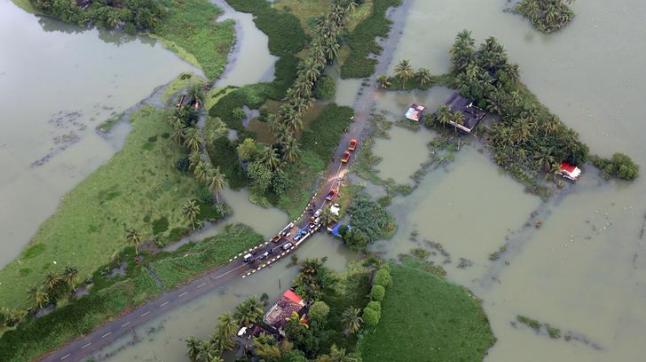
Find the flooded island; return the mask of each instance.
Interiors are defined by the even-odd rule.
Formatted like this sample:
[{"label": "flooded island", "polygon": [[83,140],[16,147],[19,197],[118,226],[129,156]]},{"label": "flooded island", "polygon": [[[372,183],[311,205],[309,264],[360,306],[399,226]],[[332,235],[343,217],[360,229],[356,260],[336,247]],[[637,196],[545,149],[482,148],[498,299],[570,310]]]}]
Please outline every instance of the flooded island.
[{"label": "flooded island", "polygon": [[643,243],[646,226],[646,182],[639,172],[645,163],[640,92],[646,83],[644,4],[635,0],[609,4],[558,0],[464,0],[449,2],[413,0],[0,0],[0,35],[4,49],[0,70],[1,103],[5,116],[0,124],[0,183],[2,250],[0,262],[0,361],[637,361],[645,353],[641,337],[646,330]]}]

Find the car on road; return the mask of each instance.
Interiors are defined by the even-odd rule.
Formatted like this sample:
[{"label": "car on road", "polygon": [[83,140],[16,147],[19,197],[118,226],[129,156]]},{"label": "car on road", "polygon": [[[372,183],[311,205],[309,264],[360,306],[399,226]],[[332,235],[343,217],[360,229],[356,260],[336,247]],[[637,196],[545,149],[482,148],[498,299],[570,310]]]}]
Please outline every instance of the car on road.
[{"label": "car on road", "polygon": [[269,256],[269,252],[267,251],[264,252],[264,253],[260,255],[259,259],[262,260],[268,257]]},{"label": "car on road", "polygon": [[279,234],[280,235],[275,235],[271,240],[272,243],[278,243],[282,238],[283,237]]},{"label": "car on road", "polygon": [[290,242],[286,243],[282,246],[283,250],[287,250],[291,248],[294,245]]},{"label": "car on road", "polygon": [[331,201],[336,198],[337,194],[337,191],[333,189],[329,191],[325,198],[327,201]]},{"label": "car on road", "polygon": [[344,163],[348,163],[351,157],[351,153],[349,151],[345,151],[342,156],[341,159],[341,163],[346,164]]},{"label": "car on road", "polygon": [[294,223],[291,223],[286,226],[281,231],[278,235],[279,235],[283,237],[287,237],[290,233],[291,229],[294,227]]},{"label": "car on road", "polygon": [[355,139],[351,139],[348,145],[347,150],[352,152],[355,151],[358,145],[358,141]]},{"label": "car on road", "polygon": [[253,260],[253,254],[249,253],[248,253],[244,255],[243,260],[246,264],[247,263]]}]

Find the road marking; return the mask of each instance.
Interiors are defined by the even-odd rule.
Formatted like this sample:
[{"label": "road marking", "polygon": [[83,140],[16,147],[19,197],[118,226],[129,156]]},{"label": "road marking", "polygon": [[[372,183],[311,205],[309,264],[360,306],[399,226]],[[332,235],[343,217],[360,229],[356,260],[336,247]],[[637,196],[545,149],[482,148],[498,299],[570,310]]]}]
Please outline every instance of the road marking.
[{"label": "road marking", "polygon": [[130,323],[129,321],[121,325],[121,328],[123,328],[127,327]]},{"label": "road marking", "polygon": [[170,302],[168,301],[166,301],[160,305],[160,308],[162,308]]},{"label": "road marking", "polygon": [[60,358],[60,360],[64,360],[68,358],[70,355],[70,353],[69,353],[65,355]]},{"label": "road marking", "polygon": [[105,338],[112,334],[112,332],[108,332],[101,337],[101,338]]},{"label": "road marking", "polygon": [[186,295],[187,294],[189,293],[185,291],[186,292],[184,292],[178,295],[180,296],[177,297],[181,297],[180,298]]},{"label": "road marking", "polygon": [[81,347],[81,349],[84,349],[88,347],[93,343],[91,342],[90,342],[86,344]]},{"label": "road marking", "polygon": [[142,317],[144,317],[148,315],[149,313],[150,315],[150,311],[148,311],[143,313],[139,316]]}]

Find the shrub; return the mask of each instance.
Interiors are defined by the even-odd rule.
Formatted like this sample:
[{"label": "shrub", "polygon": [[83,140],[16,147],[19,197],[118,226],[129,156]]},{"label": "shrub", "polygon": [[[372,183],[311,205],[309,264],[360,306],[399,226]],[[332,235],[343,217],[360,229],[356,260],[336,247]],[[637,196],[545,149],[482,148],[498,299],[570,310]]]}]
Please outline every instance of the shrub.
[{"label": "shrub", "polygon": [[592,156],[591,160],[594,165],[601,170],[604,176],[608,178],[613,177],[630,181],[636,179],[639,174],[639,166],[633,162],[630,157],[622,153],[616,153],[609,159],[605,159],[598,156]]},{"label": "shrub", "polygon": [[335,95],[336,89],[336,85],[335,80],[328,76],[322,76],[318,81],[315,88],[314,92],[315,98],[323,100],[328,100],[332,99]]},{"label": "shrub", "polygon": [[313,320],[315,320],[320,322],[324,321],[329,313],[330,309],[328,305],[325,302],[321,301],[317,301],[312,304],[312,305],[309,310],[308,316]]},{"label": "shrub", "polygon": [[372,309],[378,311],[380,314],[381,312],[381,303],[377,301],[372,301],[367,304],[366,308]]},{"label": "shrub", "polygon": [[372,329],[376,327],[379,323],[381,316],[381,312],[377,310],[371,308],[365,307],[367,308],[364,308],[362,317],[364,322],[366,326],[370,327]]},{"label": "shrub", "polygon": [[379,285],[374,285],[371,290],[371,298],[373,301],[382,302],[385,296],[385,289],[383,286]]},{"label": "shrub", "polygon": [[392,278],[388,270],[384,269],[381,269],[376,272],[374,281],[374,285],[379,285],[384,287],[385,288],[389,287],[392,283]]}]

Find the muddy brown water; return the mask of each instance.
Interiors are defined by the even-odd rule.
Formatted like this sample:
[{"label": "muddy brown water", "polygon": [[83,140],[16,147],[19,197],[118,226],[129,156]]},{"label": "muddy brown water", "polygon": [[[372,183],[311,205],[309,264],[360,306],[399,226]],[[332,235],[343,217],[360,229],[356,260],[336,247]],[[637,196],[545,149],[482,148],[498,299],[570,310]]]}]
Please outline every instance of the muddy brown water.
[{"label": "muddy brown water", "polygon": [[[633,183],[605,182],[589,169],[583,179],[546,204],[524,192],[521,186],[496,168],[476,143],[465,146],[452,163],[427,175],[412,195],[394,199],[391,209],[400,224],[394,239],[378,243],[374,249],[391,258],[417,247],[434,252],[433,260],[444,265],[450,279],[471,289],[482,301],[498,340],[486,361],[641,361],[646,350],[642,342],[646,327],[646,249],[644,244],[646,221],[646,182],[644,176]],[[535,32],[523,18],[502,12],[507,0],[414,0],[401,41],[396,50],[395,60],[409,58],[415,66],[428,66],[435,74],[448,70],[447,50],[458,31],[471,28],[478,42],[491,34],[502,40],[512,60],[520,64],[523,82],[555,113],[579,132],[584,141],[597,153],[626,152],[646,170],[646,146],[642,141],[645,128],[639,104],[646,87],[646,73],[641,69],[646,59],[646,29],[643,25],[646,3],[638,0],[579,2],[573,5],[578,17],[566,30],[548,37]],[[285,267],[286,261],[252,278],[231,284],[167,315],[136,332],[139,342],[132,346],[133,335],[96,356],[114,361],[186,361],[184,338],[190,335],[208,337],[220,313],[230,310],[244,297],[265,292],[274,298],[297,271]],[[378,168],[382,175],[404,176],[412,172],[418,160],[405,165],[388,159],[400,153],[420,152],[432,134],[394,128],[391,140],[379,144],[375,152],[385,160]],[[378,108],[395,122],[408,103],[418,102],[437,107],[448,94],[448,90],[436,89],[429,92],[379,94]],[[321,235],[305,244],[298,254],[304,256],[328,256],[334,269],[341,269],[350,256],[336,241]],[[247,209],[234,201],[233,210],[241,210],[235,220],[251,223],[264,234],[272,229],[262,219],[272,223],[286,220],[285,215],[274,210]],[[511,323],[520,313],[550,324],[574,337],[568,341],[556,340]],[[350,106],[361,81],[345,81],[338,83],[337,101]],[[66,167],[80,168],[83,163],[72,158],[65,164],[42,172],[49,178]],[[510,250],[493,262],[489,256],[508,242]],[[534,211],[543,226],[525,225]],[[3,151],[2,165],[13,165],[15,160]],[[245,200],[245,194],[224,194],[226,198]],[[25,205],[25,213],[32,215],[37,205]],[[43,220],[56,206],[53,197],[49,211],[43,210]],[[24,224],[35,230],[38,218]],[[38,177],[27,173],[24,177],[31,182]],[[77,173],[76,182],[87,173]],[[25,165],[37,157],[26,158]]]}]

